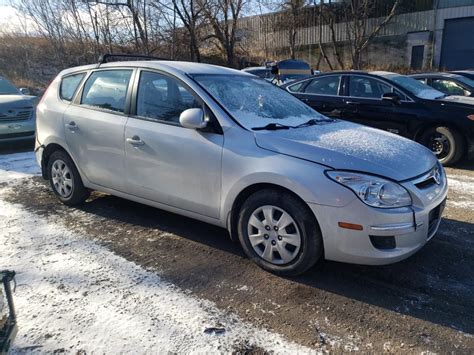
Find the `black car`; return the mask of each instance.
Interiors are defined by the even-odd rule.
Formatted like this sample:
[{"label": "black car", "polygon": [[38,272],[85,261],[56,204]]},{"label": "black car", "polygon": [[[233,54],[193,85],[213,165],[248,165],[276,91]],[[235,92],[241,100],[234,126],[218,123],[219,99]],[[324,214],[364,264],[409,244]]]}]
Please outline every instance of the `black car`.
[{"label": "black car", "polygon": [[456,74],[461,75],[470,79],[474,80],[474,70],[460,70],[458,71],[454,71],[450,72]]},{"label": "black car", "polygon": [[420,142],[432,150],[441,162],[446,165],[454,163],[466,155],[470,157],[474,155],[474,98],[447,95],[421,83],[415,79],[406,76],[388,72],[372,72],[343,71],[323,74],[288,84],[284,86],[286,90],[326,116],[351,121],[386,130]]},{"label": "black car", "polygon": [[474,80],[464,76],[458,74],[452,73],[427,73],[410,75],[410,76],[431,87],[448,95],[458,95],[463,96],[474,97]]}]

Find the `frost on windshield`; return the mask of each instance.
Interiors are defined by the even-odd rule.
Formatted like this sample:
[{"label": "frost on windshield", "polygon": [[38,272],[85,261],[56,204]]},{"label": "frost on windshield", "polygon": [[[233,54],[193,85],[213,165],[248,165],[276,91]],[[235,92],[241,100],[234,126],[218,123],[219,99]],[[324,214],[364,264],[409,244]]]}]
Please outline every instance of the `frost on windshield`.
[{"label": "frost on windshield", "polygon": [[261,79],[249,77],[241,75],[196,75],[195,78],[239,123],[249,129],[264,126],[270,123],[276,123],[286,125],[296,125],[304,123],[312,119],[324,119],[324,117],[297,99],[287,92]]}]

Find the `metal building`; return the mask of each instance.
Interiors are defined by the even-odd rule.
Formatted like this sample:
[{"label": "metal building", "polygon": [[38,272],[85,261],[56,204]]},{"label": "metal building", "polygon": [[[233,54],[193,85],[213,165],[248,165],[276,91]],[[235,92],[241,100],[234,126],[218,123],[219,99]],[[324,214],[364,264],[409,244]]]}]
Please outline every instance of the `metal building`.
[{"label": "metal building", "polygon": [[[368,64],[376,66],[389,60],[396,65],[420,69],[431,67],[436,67],[448,69],[474,69],[474,0],[405,0],[406,9],[398,14],[378,35],[376,39],[377,45],[369,48],[366,55]],[[280,14],[276,13],[249,17],[242,19],[240,26],[243,33],[241,41],[246,42],[246,48],[259,48],[261,53],[268,57],[280,53],[284,53],[288,45],[288,32],[275,26],[275,20]],[[343,46],[347,39],[346,23],[340,22],[333,26],[334,34],[328,26],[319,26],[316,22],[315,15],[308,15],[305,24],[298,29],[297,38],[299,49],[299,56],[313,63],[315,54],[320,38],[322,43],[330,46],[333,38]],[[381,17],[369,18],[368,27],[374,27],[380,22]]]}]

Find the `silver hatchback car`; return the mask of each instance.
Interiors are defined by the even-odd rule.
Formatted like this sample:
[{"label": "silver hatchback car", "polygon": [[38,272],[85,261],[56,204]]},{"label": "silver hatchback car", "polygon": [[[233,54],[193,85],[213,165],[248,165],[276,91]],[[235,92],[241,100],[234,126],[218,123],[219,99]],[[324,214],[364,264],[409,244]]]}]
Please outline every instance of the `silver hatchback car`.
[{"label": "silver hatchback car", "polygon": [[232,238],[239,241],[249,258],[265,269],[281,275],[295,275],[304,272],[322,258],[351,263],[377,265],[393,263],[408,257],[425,245],[436,234],[447,194],[447,180],[443,169],[429,150],[418,144],[386,132],[342,121],[328,119],[284,91],[259,78],[244,72],[216,66],[185,62],[157,61],[126,61],[78,67],[62,71],[52,83],[37,108],[37,131],[36,154],[45,179],[49,179],[53,191],[64,204],[71,205],[85,202],[90,190],[97,190],[227,228]]}]

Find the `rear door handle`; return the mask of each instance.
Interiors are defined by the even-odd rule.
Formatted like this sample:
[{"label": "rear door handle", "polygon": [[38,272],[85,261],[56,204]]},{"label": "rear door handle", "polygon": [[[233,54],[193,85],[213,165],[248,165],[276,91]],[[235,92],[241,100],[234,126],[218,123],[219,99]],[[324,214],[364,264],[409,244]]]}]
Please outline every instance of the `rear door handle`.
[{"label": "rear door handle", "polygon": [[350,105],[356,106],[361,104],[360,103],[355,101],[345,101],[345,104]]},{"label": "rear door handle", "polygon": [[67,124],[66,125],[67,128],[72,131],[77,131],[79,128],[75,122],[73,121],[72,121]]},{"label": "rear door handle", "polygon": [[145,142],[141,140],[139,136],[135,135],[131,138],[126,138],[126,142],[134,146],[140,146],[145,145]]}]

